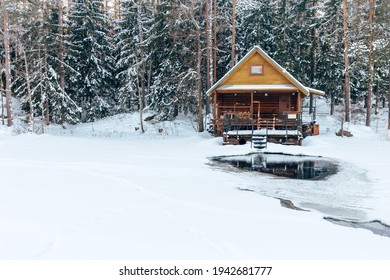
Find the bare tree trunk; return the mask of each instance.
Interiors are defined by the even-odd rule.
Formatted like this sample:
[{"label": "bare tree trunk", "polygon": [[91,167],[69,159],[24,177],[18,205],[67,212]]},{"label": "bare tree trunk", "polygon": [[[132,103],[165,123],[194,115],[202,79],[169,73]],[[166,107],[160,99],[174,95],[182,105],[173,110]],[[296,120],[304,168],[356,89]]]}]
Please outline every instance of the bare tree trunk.
[{"label": "bare tree trunk", "polygon": [[[49,101],[50,95],[49,97],[47,90],[45,93],[45,100],[44,104],[45,110],[45,120],[46,126],[50,125],[50,116]],[[46,74],[48,70],[47,63],[47,59],[48,55],[47,52],[47,48],[45,51],[45,62],[44,60],[45,65],[44,66],[45,72]]]},{"label": "bare tree trunk", "polygon": [[31,93],[30,77],[29,72],[28,62],[26,52],[24,48],[22,47],[23,48],[23,52],[25,67],[26,85],[27,97],[27,101],[29,106],[28,123],[28,132],[32,133],[33,131],[33,107]]},{"label": "bare tree trunk", "polygon": [[115,19],[120,19],[121,17],[120,4],[120,0],[114,0],[114,13]]},{"label": "bare tree trunk", "polygon": [[[60,86],[64,94],[65,91],[65,81],[64,60],[64,55],[63,34],[63,0],[58,0],[58,20],[59,48],[59,58],[60,62],[59,66]],[[61,124],[63,125],[65,121],[65,117],[63,113],[61,113]]]},{"label": "bare tree trunk", "polygon": [[45,124],[46,126],[45,117],[45,111],[46,95],[43,91],[42,86],[42,81],[43,77],[42,72],[43,69],[41,55],[41,50],[39,46],[38,56],[39,62],[40,86],[39,84],[41,99],[40,105],[41,109],[41,133],[44,134],[45,132]]},{"label": "bare tree trunk", "polygon": [[374,110],[375,115],[378,115],[379,114],[380,102],[380,98],[381,97],[377,96],[375,98],[375,112]]},{"label": "bare tree trunk", "polygon": [[6,88],[5,87],[6,93],[6,101],[7,121],[7,126],[9,127],[13,125],[12,112],[12,106],[11,85],[11,71],[10,54],[9,45],[8,20],[8,13],[5,6],[4,1],[2,1],[3,11],[3,20],[4,32],[3,30],[5,57],[5,70],[6,78],[5,82]]},{"label": "bare tree trunk", "polygon": [[348,29],[348,17],[347,0],[343,0],[343,19],[344,51],[345,75],[345,82],[344,86],[345,96],[345,121],[350,123],[351,119],[351,110],[350,89],[350,85],[349,64],[349,56],[348,52],[349,46],[349,42],[348,38],[349,34]]},{"label": "bare tree trunk", "polygon": [[[206,69],[207,67],[206,74],[206,84],[207,90],[211,87],[212,81],[212,75],[211,70],[212,72],[211,65],[212,61],[211,52],[211,39],[210,18],[210,9],[209,11],[210,5],[210,0],[206,0],[205,4],[206,16],[206,31],[205,29],[206,35],[206,57],[207,55],[206,64]],[[206,116],[209,112],[209,106],[210,106],[209,102],[209,98],[207,98],[206,101]]]},{"label": "bare tree trunk", "polygon": [[217,0],[214,0],[213,13],[214,34],[213,43],[214,44],[213,51],[213,73],[214,77],[213,78],[213,83],[215,83],[217,79]]},{"label": "bare tree trunk", "polygon": [[[45,96],[46,96],[44,105],[45,109],[45,120],[47,127],[50,123],[50,119],[49,100],[50,96],[48,94],[47,88],[45,88],[46,92],[45,91]],[[48,51],[49,47],[46,41],[44,45],[45,46],[44,53],[44,73],[48,73]],[[49,16],[49,4],[46,2],[44,8],[45,16],[48,20]],[[48,37],[49,31],[48,26],[46,26],[45,29],[45,33],[46,37]]]},{"label": "bare tree trunk", "polygon": [[[317,37],[317,32],[316,27],[313,27],[311,37],[312,41],[311,48],[310,53],[311,51],[310,60],[310,69],[311,67],[310,80],[311,86],[314,87],[315,78],[316,66],[316,57]],[[312,114],[313,112],[314,101],[313,94],[310,94],[309,107],[309,113]],[[317,2],[318,1],[314,0],[312,4],[313,11],[313,15],[312,15],[315,20],[316,17],[315,7],[317,3]]]},{"label": "bare tree trunk", "polygon": [[60,63],[59,67],[60,77],[60,85],[62,90],[66,89],[65,88],[65,83],[64,64],[64,54],[63,35],[63,4],[62,0],[58,0],[58,19],[59,47],[59,57]]},{"label": "bare tree trunk", "polygon": [[[151,87],[152,71],[152,62],[150,62],[149,65],[148,73],[147,88],[147,95],[150,96],[151,94]],[[147,104],[146,104],[147,106],[149,105]]]},{"label": "bare tree trunk", "polygon": [[388,113],[388,128],[390,131],[390,60],[389,63],[389,67],[388,71],[389,71],[388,75],[389,81],[388,96],[388,110],[389,108]]},{"label": "bare tree trunk", "polygon": [[205,1],[206,19],[206,31],[205,29],[206,35],[206,52],[207,60],[206,58],[207,68],[206,74],[207,82],[206,80],[207,89],[209,89],[211,85],[211,47],[210,20],[210,15],[209,6],[210,8],[209,1],[211,0],[207,0]]},{"label": "bare tree trunk", "polygon": [[[1,71],[0,72],[0,90],[1,106],[1,115],[2,125],[6,124],[5,123],[4,118],[4,108],[3,91],[3,83]],[[4,69],[2,67],[1,60],[0,58],[0,69]]]},{"label": "bare tree trunk", "polygon": [[236,4],[236,0],[232,0],[232,41],[231,58],[231,66],[232,68],[235,64],[235,19],[236,13],[235,8]]},{"label": "bare tree trunk", "polygon": [[333,117],[334,113],[335,104],[334,97],[334,93],[332,90],[331,94],[331,98],[330,111],[330,115],[332,115]]},{"label": "bare tree trunk", "polygon": [[[138,65],[138,70],[139,70],[137,74],[139,78],[139,83],[140,87],[139,94],[139,102],[140,124],[140,129],[141,133],[144,133],[143,120],[143,113],[145,98],[145,71],[144,54],[144,50],[142,46],[141,45],[140,52],[140,58],[141,60],[139,61],[140,67]],[[141,10],[142,8],[140,4],[137,4],[137,17],[138,25],[139,37],[140,43],[143,43],[144,39],[143,28],[142,23]]]},{"label": "bare tree trunk", "polygon": [[197,81],[198,101],[198,129],[199,133],[204,131],[203,114],[203,103],[202,99],[201,78],[201,61],[202,57],[201,52],[201,32],[199,28],[198,27],[196,31],[197,33],[198,55],[197,60]]},{"label": "bare tree trunk", "polygon": [[368,46],[368,87],[366,105],[367,103],[366,120],[366,126],[370,127],[371,123],[371,119],[372,99],[372,95],[374,79],[374,61],[373,54],[374,56],[373,43],[374,28],[375,6],[375,0],[369,0],[369,32],[367,44]]},{"label": "bare tree trunk", "polygon": [[[194,6],[195,5],[194,1],[192,1],[188,15],[193,24],[196,31],[197,39],[197,84],[198,106],[198,129],[199,133],[204,131],[203,115],[203,102],[201,76],[201,63],[202,59],[201,38],[201,28],[195,18],[195,14],[196,14]],[[199,3],[201,2],[200,0]]]}]

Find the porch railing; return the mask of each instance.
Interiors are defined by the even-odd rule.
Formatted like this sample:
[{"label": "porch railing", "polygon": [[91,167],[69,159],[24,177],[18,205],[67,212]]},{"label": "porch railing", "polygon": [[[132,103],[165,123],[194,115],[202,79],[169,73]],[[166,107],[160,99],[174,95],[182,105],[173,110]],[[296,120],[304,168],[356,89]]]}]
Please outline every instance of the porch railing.
[{"label": "porch railing", "polygon": [[232,130],[242,130],[246,129],[250,130],[253,128],[258,130],[263,128],[272,129],[293,130],[297,130],[301,129],[302,124],[301,113],[294,111],[292,112],[285,112],[281,115],[271,114],[261,114],[259,115],[248,112],[227,112],[220,117],[220,118],[213,121],[214,128],[216,133],[220,135],[224,132]]}]

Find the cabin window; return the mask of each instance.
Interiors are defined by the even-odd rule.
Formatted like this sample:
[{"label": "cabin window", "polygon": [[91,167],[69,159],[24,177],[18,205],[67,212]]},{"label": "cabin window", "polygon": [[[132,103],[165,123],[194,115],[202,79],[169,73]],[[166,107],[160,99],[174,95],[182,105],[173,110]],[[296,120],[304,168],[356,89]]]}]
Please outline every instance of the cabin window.
[{"label": "cabin window", "polygon": [[252,65],[251,68],[251,74],[254,75],[262,75],[263,73],[263,65]]}]

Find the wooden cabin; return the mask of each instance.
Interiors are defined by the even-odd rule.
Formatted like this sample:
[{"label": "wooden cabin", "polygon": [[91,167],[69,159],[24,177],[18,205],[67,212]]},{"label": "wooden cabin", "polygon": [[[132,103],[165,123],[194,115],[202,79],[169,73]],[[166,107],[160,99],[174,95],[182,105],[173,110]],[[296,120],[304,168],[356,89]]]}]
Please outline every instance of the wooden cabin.
[{"label": "wooden cabin", "polygon": [[213,108],[213,128],[215,137],[223,135],[228,137],[234,135],[249,138],[255,134],[267,134],[268,140],[274,142],[293,143],[300,142],[302,135],[301,107],[302,99],[312,94],[319,95],[325,95],[323,91],[310,88],[303,85],[270,57],[257,45],[247,54],[229,71],[206,92],[212,100]]}]

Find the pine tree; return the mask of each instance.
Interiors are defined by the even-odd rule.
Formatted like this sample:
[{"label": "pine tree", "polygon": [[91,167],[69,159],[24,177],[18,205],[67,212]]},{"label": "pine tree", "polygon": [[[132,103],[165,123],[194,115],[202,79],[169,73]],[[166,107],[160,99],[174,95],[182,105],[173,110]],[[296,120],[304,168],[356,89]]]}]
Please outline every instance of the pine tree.
[{"label": "pine tree", "polygon": [[315,86],[326,92],[327,96],[331,103],[330,114],[334,114],[335,105],[339,104],[343,99],[342,93],[343,91],[344,72],[343,53],[343,42],[342,9],[341,0],[329,0],[324,3],[323,10],[323,17],[320,18],[320,26],[318,39],[319,51],[317,63],[317,77]]},{"label": "pine tree", "polygon": [[281,64],[285,68],[289,71],[294,70],[294,65],[295,41],[295,36],[296,36],[294,28],[292,24],[295,14],[293,12],[292,8],[290,1],[286,0],[277,0],[277,4],[275,10],[274,24],[273,33],[275,37],[276,46],[275,51],[273,58]]},{"label": "pine tree", "polygon": [[121,2],[121,11],[122,17],[118,22],[118,26],[116,32],[116,43],[118,56],[116,64],[116,70],[117,72],[116,77],[118,81],[118,89],[116,97],[117,112],[126,112],[134,110],[138,107],[138,101],[137,97],[138,91],[136,59],[135,57],[136,41],[138,32],[137,21],[137,8],[134,1],[125,1],[127,0]]},{"label": "pine tree", "polygon": [[[78,122],[77,116],[79,108],[66,92],[61,84],[61,66],[65,67],[60,58],[60,43],[58,29],[58,16],[56,3],[53,2],[50,6],[47,2],[44,9],[39,9],[33,5],[26,9],[26,15],[20,26],[19,33],[18,43],[22,58],[16,66],[22,74],[16,82],[17,87],[14,92],[21,98],[23,108],[29,112],[29,123],[33,115],[42,116],[42,132],[44,132],[44,127],[51,122],[64,124]],[[27,15],[43,13],[38,17],[31,17]]]},{"label": "pine tree", "polygon": [[[232,28],[231,24],[232,16],[232,5],[231,1],[217,0],[217,19],[216,17],[217,25],[217,35],[216,39],[217,43],[217,59],[216,80],[220,79],[230,68],[231,57],[232,41]],[[239,53],[239,57],[243,55],[242,53]]]},{"label": "pine tree", "polygon": [[[203,38],[204,23],[201,18],[202,7],[200,1],[193,3],[190,0],[184,3],[168,1],[162,1],[156,19],[156,31],[159,36],[154,36],[155,40],[152,47],[157,50],[153,55],[155,63],[153,78],[153,90],[151,107],[156,109],[160,112],[159,119],[171,119],[176,116],[179,112],[188,113],[197,113],[199,123],[203,112],[204,93],[206,85],[205,80],[206,73],[199,68],[202,64],[203,52],[199,48],[199,43],[201,43],[201,48],[204,48],[203,41],[199,41],[199,34]],[[200,123],[199,128],[204,127]]]},{"label": "pine tree", "polygon": [[272,11],[272,0],[261,1],[263,0],[253,0],[250,2],[244,3],[238,2],[242,4],[238,8],[238,25],[239,47],[240,47],[239,54],[245,54],[256,45],[260,46],[264,51],[271,55],[273,55],[275,48],[274,34],[272,28],[272,20],[273,16]]},{"label": "pine tree", "polygon": [[390,129],[390,17],[388,16],[390,13],[390,1],[380,0],[377,3],[377,9],[376,18],[377,22],[376,29],[377,27],[376,35],[377,39],[376,40],[377,55],[376,60],[376,69],[377,77],[376,75],[377,92],[378,96],[383,102],[383,107],[385,107],[385,99],[388,103],[388,129]]},{"label": "pine tree", "polygon": [[177,116],[181,104],[185,103],[184,88],[188,81],[189,77],[185,75],[184,61],[182,53],[186,46],[178,38],[179,33],[174,23],[175,18],[173,6],[171,1],[161,1],[157,8],[157,12],[155,15],[155,33],[159,35],[153,37],[152,47],[155,51],[153,53],[153,83],[151,87],[152,93],[150,97],[150,107],[158,112],[158,119],[163,120],[170,120]]},{"label": "pine tree", "polygon": [[236,63],[236,43],[235,45],[236,37],[236,0],[232,0],[232,14],[231,19],[232,17],[231,34],[232,32],[231,41],[231,58],[230,67],[233,68],[233,67]]},{"label": "pine tree", "polygon": [[152,68],[153,64],[153,59],[155,50],[151,47],[156,36],[157,37],[154,19],[156,13],[154,4],[147,1],[137,0],[139,1],[122,1],[122,18],[119,24],[119,30],[117,38],[119,49],[119,58],[117,64],[119,71],[117,76],[120,81],[120,86],[118,99],[123,104],[128,104],[132,107],[136,106],[140,115],[140,131],[144,133],[143,124],[143,112],[149,105],[149,99],[151,99]]},{"label": "pine tree", "polygon": [[103,9],[103,0],[97,0],[91,1],[87,0],[74,0],[69,15],[69,36],[67,61],[70,68],[67,77],[68,78],[67,85],[70,95],[82,109],[81,117],[81,121],[87,122],[102,118],[110,114],[110,100],[113,100],[112,91],[114,61],[112,55],[113,49],[110,43],[109,31],[108,28],[109,24],[107,15]]}]

